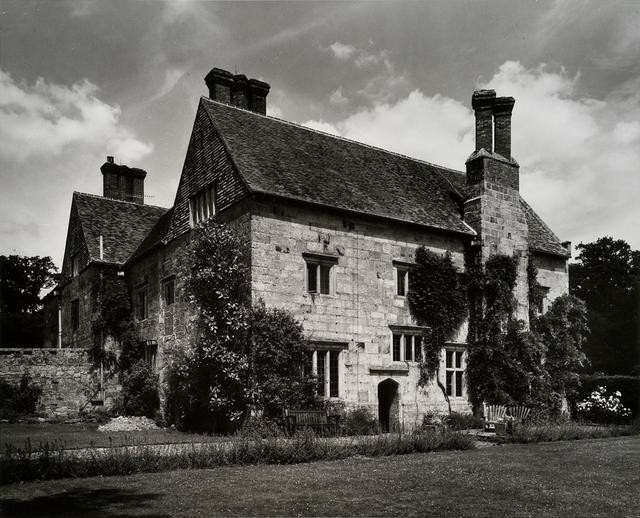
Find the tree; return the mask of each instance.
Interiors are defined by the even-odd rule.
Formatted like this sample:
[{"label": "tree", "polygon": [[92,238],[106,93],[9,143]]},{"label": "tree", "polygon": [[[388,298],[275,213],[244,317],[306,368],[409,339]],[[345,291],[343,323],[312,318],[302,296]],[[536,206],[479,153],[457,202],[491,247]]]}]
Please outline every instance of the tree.
[{"label": "tree", "polygon": [[7,256],[1,255],[0,261],[0,344],[4,347],[40,346],[42,342],[43,321],[42,316],[42,303],[40,297],[41,291],[54,286],[57,280],[57,270],[50,257],[35,256],[31,257],[12,255]]},{"label": "tree", "polygon": [[640,251],[634,251],[624,240],[615,240],[610,237],[603,237],[592,243],[577,245],[579,252],[577,263],[570,265],[570,293],[585,301],[588,311],[588,323],[591,333],[585,345],[585,351],[593,369],[608,374],[630,374],[640,363],[640,344],[639,340],[640,318]]},{"label": "tree", "polygon": [[170,362],[169,387],[167,401],[167,419],[183,428],[198,431],[227,432],[236,428],[255,410],[270,418],[280,418],[285,407],[298,407],[312,404],[314,399],[314,377],[302,372],[307,350],[301,327],[289,313],[276,309],[268,309],[262,304],[251,305],[249,285],[249,267],[246,241],[231,226],[214,221],[193,230],[189,245],[183,255],[185,290],[198,315],[196,339],[183,349],[174,352]]}]

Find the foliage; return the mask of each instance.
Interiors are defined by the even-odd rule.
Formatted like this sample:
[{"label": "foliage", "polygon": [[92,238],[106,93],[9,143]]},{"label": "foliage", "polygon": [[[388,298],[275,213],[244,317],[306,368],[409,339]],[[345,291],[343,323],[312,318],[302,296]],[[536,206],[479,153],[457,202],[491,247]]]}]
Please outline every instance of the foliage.
[{"label": "foliage", "polygon": [[28,374],[24,373],[19,383],[12,384],[0,379],[0,418],[5,419],[13,419],[20,416],[34,414],[38,401],[42,394],[42,388],[34,383]]},{"label": "foliage", "polygon": [[640,433],[640,429],[632,426],[586,426],[582,424],[574,422],[567,422],[558,424],[550,423],[531,425],[520,425],[514,427],[512,433],[500,438],[503,442],[514,443],[529,443],[589,439],[635,435]]},{"label": "foliage", "polygon": [[125,475],[144,472],[156,472],[180,469],[198,469],[229,465],[270,464],[294,464],[322,460],[335,460],[358,456],[374,457],[436,451],[474,449],[474,441],[469,436],[452,432],[433,434],[422,433],[361,438],[349,441],[318,438],[309,430],[299,433],[289,440],[276,437],[256,441],[253,437],[243,437],[221,444],[212,443],[195,446],[191,445],[178,446],[169,454],[159,451],[151,446],[128,448],[114,448],[100,454],[91,451],[85,455],[77,455],[58,444],[46,445],[36,453],[29,448],[23,449],[8,447],[4,455],[0,457],[0,483],[7,484],[13,482],[78,477]]},{"label": "foliage", "polygon": [[150,364],[143,359],[139,359],[127,369],[123,371],[120,378],[122,386],[122,390],[121,397],[122,401],[120,411],[121,415],[154,417],[159,407],[158,384],[158,376],[154,372]]},{"label": "foliage", "polygon": [[483,419],[472,414],[462,414],[455,412],[453,412],[444,418],[444,422],[451,430],[457,430],[478,429],[483,427]]},{"label": "foliage", "polygon": [[620,400],[623,405],[631,410],[633,416],[638,417],[640,414],[640,376],[616,375],[598,375],[589,374],[582,375],[580,379],[581,385],[579,389],[578,397],[584,399],[600,386],[606,386],[611,392],[621,392]]},{"label": "foliage", "polygon": [[346,411],[340,420],[340,432],[345,435],[350,436],[370,435],[376,433],[379,425],[378,420],[368,407],[359,407]]},{"label": "foliage", "polygon": [[593,242],[576,246],[579,253],[576,264],[570,264],[570,293],[584,300],[588,309],[588,322],[591,333],[585,346],[585,351],[594,370],[610,374],[631,374],[640,364],[640,352],[637,347],[639,340],[640,320],[640,251],[634,250],[623,240],[615,240],[610,237],[603,237]]},{"label": "foliage", "polygon": [[50,257],[8,255],[0,255],[0,346],[5,347],[36,347],[41,346],[43,337],[43,325],[42,302],[39,295],[43,290],[54,286],[58,277],[57,270]]},{"label": "foliage", "polygon": [[314,398],[312,377],[302,373],[306,350],[301,328],[286,311],[266,309],[263,304],[251,305],[249,287],[249,270],[245,240],[230,226],[214,220],[193,230],[191,241],[183,256],[185,288],[190,301],[198,310],[198,329],[195,341],[183,350],[175,351],[171,360],[167,406],[167,419],[182,428],[199,431],[227,432],[236,428],[254,411],[271,419],[280,417],[285,407],[310,405]]},{"label": "foliage", "polygon": [[415,258],[416,266],[411,272],[409,291],[407,297],[411,313],[419,324],[425,326],[423,337],[424,355],[420,365],[421,370],[420,383],[424,385],[437,373],[440,359],[440,353],[446,342],[465,320],[467,303],[466,291],[448,253],[442,256],[431,251],[422,246],[416,250]]},{"label": "foliage", "polygon": [[555,299],[548,311],[543,315],[537,318],[534,325],[534,330],[545,345],[545,362],[544,367],[548,373],[552,390],[558,394],[573,397],[580,383],[578,372],[585,364],[586,360],[583,348],[588,335],[587,312],[584,302],[572,295],[566,294]]},{"label": "foliage", "polygon": [[605,386],[598,386],[586,399],[577,403],[577,411],[580,416],[593,422],[606,423],[619,422],[631,417],[631,410],[621,403],[621,393],[617,391],[607,394],[607,390]]},{"label": "foliage", "polygon": [[531,325],[535,325],[538,317],[538,309],[541,305],[545,296],[545,291],[538,281],[537,278],[538,274],[538,270],[534,263],[530,258],[527,264],[528,297],[529,307],[529,320]]}]

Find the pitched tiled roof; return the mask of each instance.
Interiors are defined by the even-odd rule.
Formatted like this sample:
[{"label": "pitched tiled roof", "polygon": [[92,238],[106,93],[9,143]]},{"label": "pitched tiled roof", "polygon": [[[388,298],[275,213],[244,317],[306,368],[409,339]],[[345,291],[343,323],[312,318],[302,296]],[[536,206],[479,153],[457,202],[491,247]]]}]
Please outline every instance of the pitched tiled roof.
[{"label": "pitched tiled roof", "polygon": [[[83,193],[74,192],[73,198],[85,237],[89,253],[90,260],[111,263],[124,264],[131,255],[140,245],[167,209],[155,206],[145,205],[111,199]],[[100,236],[103,236],[103,244],[104,256],[100,259]]]},{"label": "pitched tiled roof", "polygon": [[131,256],[129,261],[133,260],[143,255],[150,250],[163,241],[167,235],[170,225],[173,212],[173,207],[162,214],[153,227]]},{"label": "pitched tiled roof", "polygon": [[[528,225],[529,239],[529,248],[535,251],[568,257],[570,256],[569,252],[562,245],[559,239],[544,222],[524,199],[520,196],[520,201],[524,210]],[[453,185],[456,190],[464,195],[466,178],[464,173],[452,170],[448,170],[443,173],[446,177]]]},{"label": "pitched tiled roof", "polygon": [[251,191],[270,194],[288,198],[427,226],[438,229],[470,235],[475,232],[461,220],[459,204],[451,187],[441,174],[444,168],[355,142],[332,136],[297,125],[232,107],[203,98],[202,102],[225,145],[238,171]]}]

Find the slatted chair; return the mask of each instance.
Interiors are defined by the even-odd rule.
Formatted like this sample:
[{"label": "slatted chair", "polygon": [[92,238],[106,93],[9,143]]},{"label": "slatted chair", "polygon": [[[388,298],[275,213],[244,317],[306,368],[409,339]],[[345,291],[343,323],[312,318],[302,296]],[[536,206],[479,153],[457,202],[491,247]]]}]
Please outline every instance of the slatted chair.
[{"label": "slatted chair", "polygon": [[512,406],[508,408],[509,414],[513,417],[514,421],[521,424],[527,419],[531,412],[531,408],[524,406]]},{"label": "slatted chair", "polygon": [[502,405],[488,405],[483,402],[484,424],[484,432],[496,432],[496,425],[499,421],[503,421],[505,416],[507,412],[507,407]]}]

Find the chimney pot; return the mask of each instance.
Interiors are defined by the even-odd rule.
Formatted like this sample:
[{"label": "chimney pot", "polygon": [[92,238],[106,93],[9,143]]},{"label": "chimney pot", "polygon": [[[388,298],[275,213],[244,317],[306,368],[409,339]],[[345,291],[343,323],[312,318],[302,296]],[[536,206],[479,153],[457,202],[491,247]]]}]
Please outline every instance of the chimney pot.
[{"label": "chimney pot", "polygon": [[213,68],[207,75],[205,78],[205,82],[209,90],[209,98],[221,102],[229,104],[231,103],[231,90],[233,83],[233,74],[225,70],[217,68]]},{"label": "chimney pot", "polygon": [[234,75],[225,70],[214,68],[205,76],[205,82],[209,90],[209,98],[213,100],[233,105],[240,108],[250,110],[261,114],[266,115],[266,98],[270,89],[270,84],[256,79],[248,79],[244,74],[238,74]]},{"label": "chimney pot", "polygon": [[270,86],[268,83],[255,79],[250,79],[248,83],[249,109],[255,112],[266,116],[266,98],[270,90]]},{"label": "chimney pot", "polygon": [[107,156],[106,158],[106,162],[112,164],[114,163],[114,156]]},{"label": "chimney pot", "polygon": [[231,96],[232,104],[237,107],[243,109],[248,109],[248,80],[246,76],[242,74],[238,74],[233,77],[232,95]]},{"label": "chimney pot", "polygon": [[493,150],[493,127],[492,120],[493,106],[496,96],[495,90],[478,90],[473,93],[472,100],[472,108],[474,109],[476,122],[476,151],[483,149],[491,153]]},{"label": "chimney pot", "polygon": [[507,159],[511,159],[511,120],[512,112],[515,102],[514,97],[500,97],[495,99],[493,106],[494,128],[495,148],[495,152]]}]

